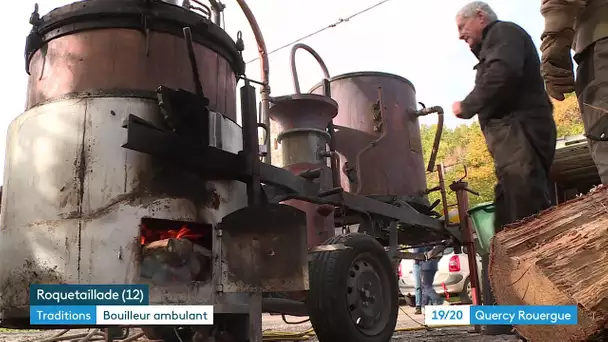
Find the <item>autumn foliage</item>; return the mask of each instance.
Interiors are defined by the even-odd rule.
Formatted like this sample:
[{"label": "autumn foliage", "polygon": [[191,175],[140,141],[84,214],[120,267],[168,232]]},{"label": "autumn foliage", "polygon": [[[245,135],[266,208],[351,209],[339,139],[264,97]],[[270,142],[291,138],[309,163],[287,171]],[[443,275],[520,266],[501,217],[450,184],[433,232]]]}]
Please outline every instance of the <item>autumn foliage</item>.
[{"label": "autumn foliage", "polygon": [[[444,129],[437,160],[443,161],[446,168],[446,186],[464,176],[464,166],[466,164],[469,187],[480,193],[480,197],[471,195],[469,198],[471,206],[480,203],[493,201],[494,187],[496,181],[493,162],[488,150],[478,122],[468,125],[460,125],[452,129],[444,127]],[[582,134],[583,127],[576,97],[572,93],[562,102],[554,101],[554,116],[556,123],[559,137]],[[421,130],[422,140],[425,153],[425,161],[429,158],[436,129],[436,125],[422,125]],[[428,188],[438,185],[437,172],[427,174]],[[448,191],[448,204],[455,204],[456,200],[454,194]],[[440,193],[434,193],[429,196],[431,203],[440,198]]]}]

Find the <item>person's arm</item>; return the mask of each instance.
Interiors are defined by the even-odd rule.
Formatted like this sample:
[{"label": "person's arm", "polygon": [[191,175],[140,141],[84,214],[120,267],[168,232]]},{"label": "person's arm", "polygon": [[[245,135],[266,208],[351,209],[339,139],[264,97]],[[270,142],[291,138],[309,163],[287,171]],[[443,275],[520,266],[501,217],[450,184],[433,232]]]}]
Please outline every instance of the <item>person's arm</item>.
[{"label": "person's arm", "polygon": [[503,102],[507,95],[512,92],[510,87],[517,86],[513,81],[520,79],[523,75],[525,37],[518,28],[499,23],[489,31],[484,43],[484,72],[476,83],[474,89],[461,103],[462,113],[458,116],[465,119],[470,119],[484,108],[490,106],[494,106]]},{"label": "person's arm", "polygon": [[[550,35],[560,34],[561,33],[573,29],[574,21],[579,10],[587,5],[588,0],[542,0],[541,10],[540,11],[543,16],[545,21],[544,30],[541,36],[541,40]],[[569,46],[572,46],[572,35],[566,35],[569,41]]]}]

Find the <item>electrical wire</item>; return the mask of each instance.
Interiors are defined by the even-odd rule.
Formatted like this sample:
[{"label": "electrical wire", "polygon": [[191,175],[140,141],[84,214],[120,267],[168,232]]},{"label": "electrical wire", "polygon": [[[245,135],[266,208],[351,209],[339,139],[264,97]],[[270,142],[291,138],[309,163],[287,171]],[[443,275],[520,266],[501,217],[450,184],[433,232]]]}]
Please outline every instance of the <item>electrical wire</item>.
[{"label": "electrical wire", "polygon": [[[309,38],[318,34],[326,30],[337,26],[342,23],[347,22],[356,17],[362,14],[382,5],[392,0],[383,0],[371,6],[351,15],[344,19],[342,18],[338,19],[338,21],[318,30],[308,34],[291,42],[281,46],[267,53],[267,55],[277,52],[286,48],[305,39]],[[255,61],[259,60],[260,57],[256,57],[245,64],[249,64]]]},{"label": "electrical wire", "polygon": [[[310,328],[300,332],[279,331],[267,330],[263,331],[263,341],[308,341],[316,335],[313,328]],[[429,326],[415,319],[402,308],[400,306],[399,310],[414,322],[419,325],[415,327],[397,328],[393,331],[398,332],[406,332],[427,330],[428,331],[435,329],[461,327],[466,327],[470,325],[447,325]],[[305,323],[306,321],[290,323],[284,319],[285,322],[289,324],[298,324]]]},{"label": "electrical wire", "polygon": [[307,319],[299,321],[294,322],[290,322],[286,319],[286,315],[282,314],[282,320],[287,324],[293,325],[297,325],[309,322],[310,320],[311,319]]},{"label": "electrical wire", "polygon": [[402,312],[409,318],[414,322],[416,323],[421,327],[426,327],[426,325],[418,321],[411,316],[401,307],[399,307],[400,311]]},{"label": "electrical wire", "polygon": [[[315,336],[314,329],[311,328],[301,332],[272,331],[264,331],[263,336],[263,341],[308,341]],[[439,329],[444,328],[467,327],[471,327],[468,325],[447,325],[429,326],[423,325],[423,326],[403,328],[398,328],[393,331],[398,332],[406,332]]]}]

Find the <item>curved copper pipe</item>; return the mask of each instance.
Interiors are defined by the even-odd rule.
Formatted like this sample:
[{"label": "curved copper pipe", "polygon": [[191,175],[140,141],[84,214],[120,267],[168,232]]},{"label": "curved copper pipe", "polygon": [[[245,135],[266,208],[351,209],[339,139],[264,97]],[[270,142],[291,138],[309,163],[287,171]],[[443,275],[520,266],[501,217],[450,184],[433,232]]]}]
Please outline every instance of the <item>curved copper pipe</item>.
[{"label": "curved copper pipe", "polygon": [[[443,109],[437,111],[438,117],[438,122],[435,137],[431,154],[428,162],[427,171],[431,172],[434,170],[440,142],[442,134],[444,123],[444,116]],[[440,108],[442,107],[437,107]]]},{"label": "curved copper pipe", "polygon": [[[261,30],[253,13],[245,0],[236,0],[247,19],[252,29],[258,46],[258,50],[260,59],[262,88],[261,93],[261,121],[266,127],[270,127],[270,120],[269,116],[270,102],[269,70],[269,65],[267,49]],[[270,141],[265,142],[267,153],[263,159],[265,163],[271,164]]]},{"label": "curved copper pipe", "polygon": [[414,112],[414,117],[425,116],[434,113],[438,113],[438,118],[437,129],[435,135],[431,155],[427,167],[427,171],[430,172],[434,171],[436,159],[443,130],[444,122],[444,109],[440,106],[432,106],[434,107],[423,108],[420,110]]},{"label": "curved copper pipe", "polygon": [[293,46],[290,53],[290,61],[292,77],[294,88],[296,95],[301,93],[297,71],[295,58],[295,54],[298,49],[303,49],[310,53],[316,60],[319,64],[324,74],[324,77],[329,80],[330,76],[329,75],[328,69],[325,63],[318,53],[308,45],[302,43],[298,43]]},{"label": "curved copper pipe", "polygon": [[356,156],[356,161],[355,168],[357,180],[357,186],[355,194],[359,194],[363,188],[362,183],[361,171],[360,162],[361,156],[372,148],[377,146],[388,134],[388,130],[384,107],[382,87],[378,87],[378,99],[381,117],[382,122],[383,126],[382,132],[379,138],[373,141],[368,145],[358,152]]}]

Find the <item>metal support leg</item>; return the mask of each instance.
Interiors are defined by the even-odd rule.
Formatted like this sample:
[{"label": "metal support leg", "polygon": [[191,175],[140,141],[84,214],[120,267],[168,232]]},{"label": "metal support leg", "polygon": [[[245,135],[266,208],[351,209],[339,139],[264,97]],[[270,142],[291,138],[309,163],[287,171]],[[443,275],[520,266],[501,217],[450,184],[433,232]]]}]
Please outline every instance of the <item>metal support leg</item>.
[{"label": "metal support leg", "polygon": [[[257,127],[255,89],[250,84],[247,79],[244,86],[241,89],[241,107],[243,130],[243,150],[251,176],[251,180],[247,184],[248,206],[259,204],[261,197],[261,185],[259,165],[258,161],[259,155],[259,144],[257,134]],[[262,293],[249,293],[249,340],[252,342],[262,342]]]},{"label": "metal support leg", "polygon": [[390,223],[389,230],[389,257],[391,260],[391,262],[395,262],[396,258],[400,260],[397,255],[398,255],[398,245],[397,247],[398,241],[398,225],[397,221],[393,221]]},{"label": "metal support leg", "polygon": [[[467,187],[467,182],[459,181],[450,185],[451,190],[456,192],[459,216],[464,243],[467,249],[467,256],[469,264],[470,274],[470,280],[472,289],[473,305],[479,305],[481,304],[479,280],[479,270],[477,269],[476,250],[472,230],[470,219],[468,215],[469,203],[467,192],[475,193]],[[475,331],[481,331],[481,326],[475,324]]]},{"label": "metal support leg", "polygon": [[262,293],[251,293],[249,296],[249,342],[262,342]]}]

